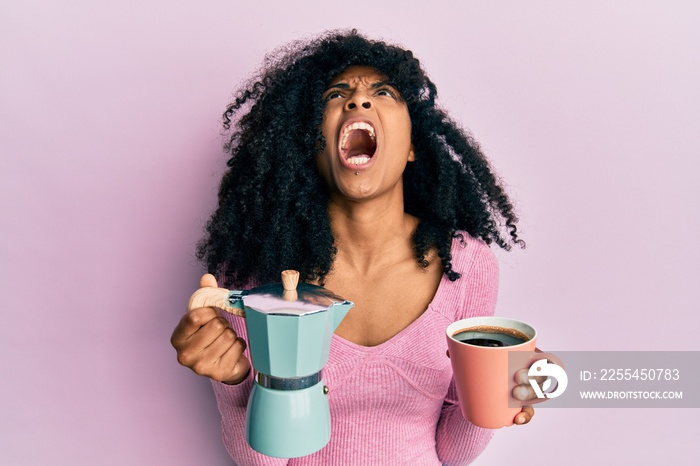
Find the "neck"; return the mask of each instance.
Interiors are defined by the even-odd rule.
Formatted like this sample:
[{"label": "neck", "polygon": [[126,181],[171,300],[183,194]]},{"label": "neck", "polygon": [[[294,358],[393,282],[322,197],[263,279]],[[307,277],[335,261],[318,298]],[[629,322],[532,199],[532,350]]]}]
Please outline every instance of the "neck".
[{"label": "neck", "polygon": [[337,198],[330,198],[328,209],[332,231],[335,238],[337,250],[336,261],[340,261],[360,273],[367,273],[374,268],[384,266],[388,262],[404,257],[408,254],[412,255],[411,237],[419,220],[403,211],[403,194],[398,193],[399,199],[381,198],[359,201]]}]

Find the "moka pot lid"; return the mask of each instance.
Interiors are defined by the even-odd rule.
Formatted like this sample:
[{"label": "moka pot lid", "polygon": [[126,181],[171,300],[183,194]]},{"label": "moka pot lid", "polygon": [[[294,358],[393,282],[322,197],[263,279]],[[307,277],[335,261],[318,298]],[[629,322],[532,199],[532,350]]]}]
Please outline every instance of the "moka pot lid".
[{"label": "moka pot lid", "polygon": [[335,304],[349,304],[351,303],[323,287],[304,283],[297,284],[295,289],[285,289],[284,283],[273,283],[256,287],[249,290],[239,291],[233,290],[228,294],[232,306],[237,301],[242,300],[246,308],[269,315],[279,315],[300,316],[327,311]]}]

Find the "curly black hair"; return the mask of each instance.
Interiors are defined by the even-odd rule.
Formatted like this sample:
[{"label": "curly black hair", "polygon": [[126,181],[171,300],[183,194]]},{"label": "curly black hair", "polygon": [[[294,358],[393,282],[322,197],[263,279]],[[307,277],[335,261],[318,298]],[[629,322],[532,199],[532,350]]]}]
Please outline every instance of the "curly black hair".
[{"label": "curly black hair", "polygon": [[458,229],[508,250],[515,244],[525,247],[517,233],[517,217],[510,201],[473,138],[436,105],[437,90],[411,51],[380,41],[370,40],[352,30],[328,32],[312,40],[292,43],[267,56],[261,70],[236,96],[223,115],[223,125],[230,135],[224,149],[231,155],[220,186],[218,207],[206,226],[206,235],[197,246],[197,258],[205,263],[209,272],[222,277],[225,285],[277,281],[281,270],[295,269],[300,271],[302,280],[322,282],[331,270],[336,252],[327,211],[328,191],[316,169],[316,157],[326,144],[321,132],[324,103],[322,95],[332,79],[352,65],[369,66],[385,76],[406,102],[411,120],[415,162],[408,164],[403,175],[405,211],[421,220],[412,238],[417,263],[427,267],[426,254],[436,247],[447,277],[454,281],[460,277],[459,272],[452,269],[450,247]]}]

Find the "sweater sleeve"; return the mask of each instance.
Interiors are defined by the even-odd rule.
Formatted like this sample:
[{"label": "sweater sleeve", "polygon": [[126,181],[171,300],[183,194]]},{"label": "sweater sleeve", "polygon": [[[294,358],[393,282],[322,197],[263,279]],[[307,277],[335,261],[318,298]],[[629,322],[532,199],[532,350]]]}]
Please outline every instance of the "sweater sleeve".
[{"label": "sweater sleeve", "polygon": [[[445,465],[453,466],[470,464],[484,450],[494,434],[494,430],[477,427],[462,417],[454,381],[452,378],[443,406],[436,433],[436,445],[438,456]],[[463,285],[459,287],[461,295],[460,300],[463,304],[456,316],[457,319],[479,316],[494,315],[498,288],[498,265],[494,255],[487,245],[480,241],[470,238],[464,248],[465,260],[459,271],[463,276],[457,282],[464,280]]]}]

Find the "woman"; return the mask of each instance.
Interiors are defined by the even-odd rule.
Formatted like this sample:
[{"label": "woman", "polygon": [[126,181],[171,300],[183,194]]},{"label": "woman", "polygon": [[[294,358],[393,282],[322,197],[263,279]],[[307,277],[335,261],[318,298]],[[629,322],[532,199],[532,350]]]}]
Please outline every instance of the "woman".
[{"label": "woman", "polygon": [[[493,433],[465,421],[460,414],[443,332],[448,323],[467,317],[494,314],[497,289],[497,263],[487,244],[495,243],[505,249],[524,244],[518,237],[514,209],[475,142],[436,106],[436,89],[410,51],[367,39],[352,31],[329,34],[308,43],[294,43],[267,60],[261,75],[242,91],[224,113],[224,127],[235,128],[226,146],[231,155],[219,192],[219,206],[207,226],[208,236],[199,244],[199,256],[227,287],[248,287],[253,284],[279,281],[280,270],[297,269],[304,281],[322,285],[356,304],[334,333],[329,361],[322,373],[329,391],[333,434],[330,443],[318,453],[298,459],[282,460],[257,454],[246,443],[243,435],[245,408],[252,381],[243,322],[211,308],[192,309],[182,318],[172,337],[180,363],[212,379],[222,419],[224,443],[237,464],[468,464],[485,448]],[[528,423],[534,411],[528,407],[515,417],[518,424]],[[200,286],[218,286],[215,277],[205,274]]]}]

